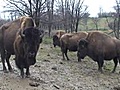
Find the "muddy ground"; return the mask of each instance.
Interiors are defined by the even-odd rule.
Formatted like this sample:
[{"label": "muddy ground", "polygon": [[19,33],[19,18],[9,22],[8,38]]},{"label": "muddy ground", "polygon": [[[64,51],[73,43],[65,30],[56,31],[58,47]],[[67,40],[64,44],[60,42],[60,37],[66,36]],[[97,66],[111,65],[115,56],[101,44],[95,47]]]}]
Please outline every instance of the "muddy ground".
[{"label": "muddy ground", "polygon": [[2,65],[0,62],[0,70],[1,68],[0,75],[0,90],[120,90],[120,73],[119,75],[120,68],[118,64],[118,66],[115,73],[111,73],[111,72],[113,68],[113,61],[109,61],[104,63],[104,73],[102,74],[97,71],[97,63],[87,57],[81,62],[77,62],[76,52],[69,52],[68,54],[70,58],[70,61],[63,61],[62,58],[61,54],[60,49],[59,47],[55,48],[53,48],[52,43],[48,44],[47,42],[46,44],[42,44],[40,47],[39,52],[37,56],[37,63],[33,66],[30,67],[31,76],[28,78],[21,79],[19,71],[16,67],[14,63],[14,60],[10,59],[14,72],[12,73],[3,73],[2,69]]}]

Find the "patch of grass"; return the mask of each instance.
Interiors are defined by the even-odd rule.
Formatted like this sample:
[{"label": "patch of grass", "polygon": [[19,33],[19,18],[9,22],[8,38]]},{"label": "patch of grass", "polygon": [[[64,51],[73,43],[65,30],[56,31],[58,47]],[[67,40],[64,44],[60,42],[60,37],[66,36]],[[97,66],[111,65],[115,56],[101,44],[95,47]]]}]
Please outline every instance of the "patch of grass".
[{"label": "patch of grass", "polygon": [[41,43],[46,44],[52,44],[52,38],[50,37],[45,36],[43,39],[43,42]]},{"label": "patch of grass", "polygon": [[53,46],[53,52],[60,53],[61,53],[61,48],[59,47],[54,48]]},{"label": "patch of grass", "polygon": [[68,51],[69,56],[72,57],[77,57],[77,51],[75,52],[70,52]]},{"label": "patch of grass", "polygon": [[[90,30],[94,29],[92,30],[96,30],[96,28],[95,23],[94,23],[92,18],[88,18],[87,21],[86,25],[85,22],[84,18],[80,20],[79,23],[78,30],[86,30],[86,29]],[[97,23],[98,27],[98,29],[104,29],[109,30],[110,28],[108,26],[108,22],[107,24],[106,18],[99,18]],[[113,22],[114,19],[112,18],[107,18],[109,22]]]},{"label": "patch of grass", "polygon": [[111,62],[107,62],[103,64],[105,65],[102,67],[106,70],[111,71],[113,68],[113,63]]},{"label": "patch of grass", "polygon": [[48,37],[44,37],[43,40],[43,42],[41,43],[37,57],[37,60],[45,60],[43,59],[50,60],[56,58],[58,58],[59,55],[60,57],[61,51],[60,47],[58,47],[54,48],[52,42],[52,38]]}]

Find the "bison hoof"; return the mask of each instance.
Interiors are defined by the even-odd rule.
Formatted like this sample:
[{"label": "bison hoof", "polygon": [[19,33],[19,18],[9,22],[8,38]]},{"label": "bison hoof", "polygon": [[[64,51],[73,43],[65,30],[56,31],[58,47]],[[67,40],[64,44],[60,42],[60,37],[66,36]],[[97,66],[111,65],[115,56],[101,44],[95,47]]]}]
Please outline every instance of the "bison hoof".
[{"label": "bison hoof", "polygon": [[26,78],[29,78],[30,76],[30,72],[28,72],[30,71],[26,72]]},{"label": "bison hoof", "polygon": [[113,74],[115,71],[112,71]]},{"label": "bison hoof", "polygon": [[26,73],[26,78],[29,78],[30,77],[30,73],[28,73],[27,75]]},{"label": "bison hoof", "polygon": [[26,77],[24,75],[20,75],[20,79],[21,77],[22,79]]},{"label": "bison hoof", "polygon": [[4,73],[8,73],[8,71],[7,70],[3,70]]},{"label": "bison hoof", "polygon": [[61,60],[66,60],[64,58]]},{"label": "bison hoof", "polygon": [[14,71],[13,69],[9,69],[9,70],[12,74]]},{"label": "bison hoof", "polygon": [[26,78],[29,78],[30,76],[31,75],[26,75]]},{"label": "bison hoof", "polygon": [[97,70],[101,73],[103,73],[103,70],[99,69]]},{"label": "bison hoof", "polygon": [[81,60],[78,60],[78,62],[81,62]]}]

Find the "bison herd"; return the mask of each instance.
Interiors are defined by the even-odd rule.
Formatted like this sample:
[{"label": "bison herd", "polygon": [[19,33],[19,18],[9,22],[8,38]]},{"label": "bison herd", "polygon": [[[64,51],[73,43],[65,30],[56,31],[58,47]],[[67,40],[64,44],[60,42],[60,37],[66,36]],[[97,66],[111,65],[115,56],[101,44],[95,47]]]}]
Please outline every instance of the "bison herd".
[{"label": "bison herd", "polygon": [[82,61],[80,60],[85,58],[84,57],[88,56],[96,62],[98,63],[98,71],[103,72],[102,69],[104,62],[104,60],[111,60],[113,59],[115,66],[114,64],[114,68],[112,72],[114,73],[116,69],[118,62],[118,60],[120,64],[120,40],[119,40],[114,37],[112,37],[102,32],[98,31],[81,32],[75,33],[61,33],[64,35],[58,34],[64,31],[59,31],[54,35],[53,36],[53,45],[55,46],[57,46],[55,45],[60,46],[63,57],[63,59],[65,59],[64,55],[64,53],[68,61],[69,59],[67,55],[67,50],[72,51],[77,51],[77,53],[78,61]]},{"label": "bison herd", "polygon": [[[40,29],[37,28],[35,23],[33,19],[30,17],[24,16],[15,20],[2,25],[0,28],[0,47],[1,59],[3,66],[3,71],[7,73],[7,69],[5,65],[5,61],[7,63],[8,69],[11,73],[13,70],[9,61],[9,57],[10,59],[11,55],[15,55],[15,63],[19,70],[20,70],[20,74],[22,78],[27,77],[30,75],[29,68],[30,66],[35,64],[36,62],[36,57],[39,47],[42,42],[42,39],[44,35],[44,31]],[[113,59],[115,66],[114,64],[114,68],[112,72],[115,72],[118,62],[120,62],[120,40],[117,39],[106,34],[102,32],[97,31],[83,32],[82,31],[77,33],[66,33],[62,31],[57,31],[53,36],[53,43],[54,47],[59,46],[61,49],[63,60],[65,60],[65,56],[68,61],[69,59],[69,58],[67,54],[68,49],[70,51],[77,51],[77,53],[78,61],[82,61],[80,60],[85,58],[84,57],[88,56],[92,59],[98,63],[98,69],[101,73],[104,62],[104,60],[109,60]],[[26,71],[24,74],[24,69],[26,69]]]}]

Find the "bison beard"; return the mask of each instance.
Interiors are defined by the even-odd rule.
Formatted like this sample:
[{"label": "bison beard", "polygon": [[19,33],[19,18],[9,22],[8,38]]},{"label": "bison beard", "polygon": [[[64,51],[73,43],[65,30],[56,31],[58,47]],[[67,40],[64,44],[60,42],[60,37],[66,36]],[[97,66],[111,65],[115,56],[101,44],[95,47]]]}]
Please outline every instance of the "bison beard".
[{"label": "bison beard", "polygon": [[17,36],[14,43],[14,48],[16,57],[15,59],[16,65],[20,70],[22,78],[24,78],[24,68],[26,68],[26,76],[29,76],[30,75],[29,68],[30,66],[35,64],[36,62],[36,56],[39,46],[39,45],[42,41],[41,42],[42,38],[42,32],[40,30],[33,28],[29,28],[25,29],[22,33],[20,31],[20,35]]}]

